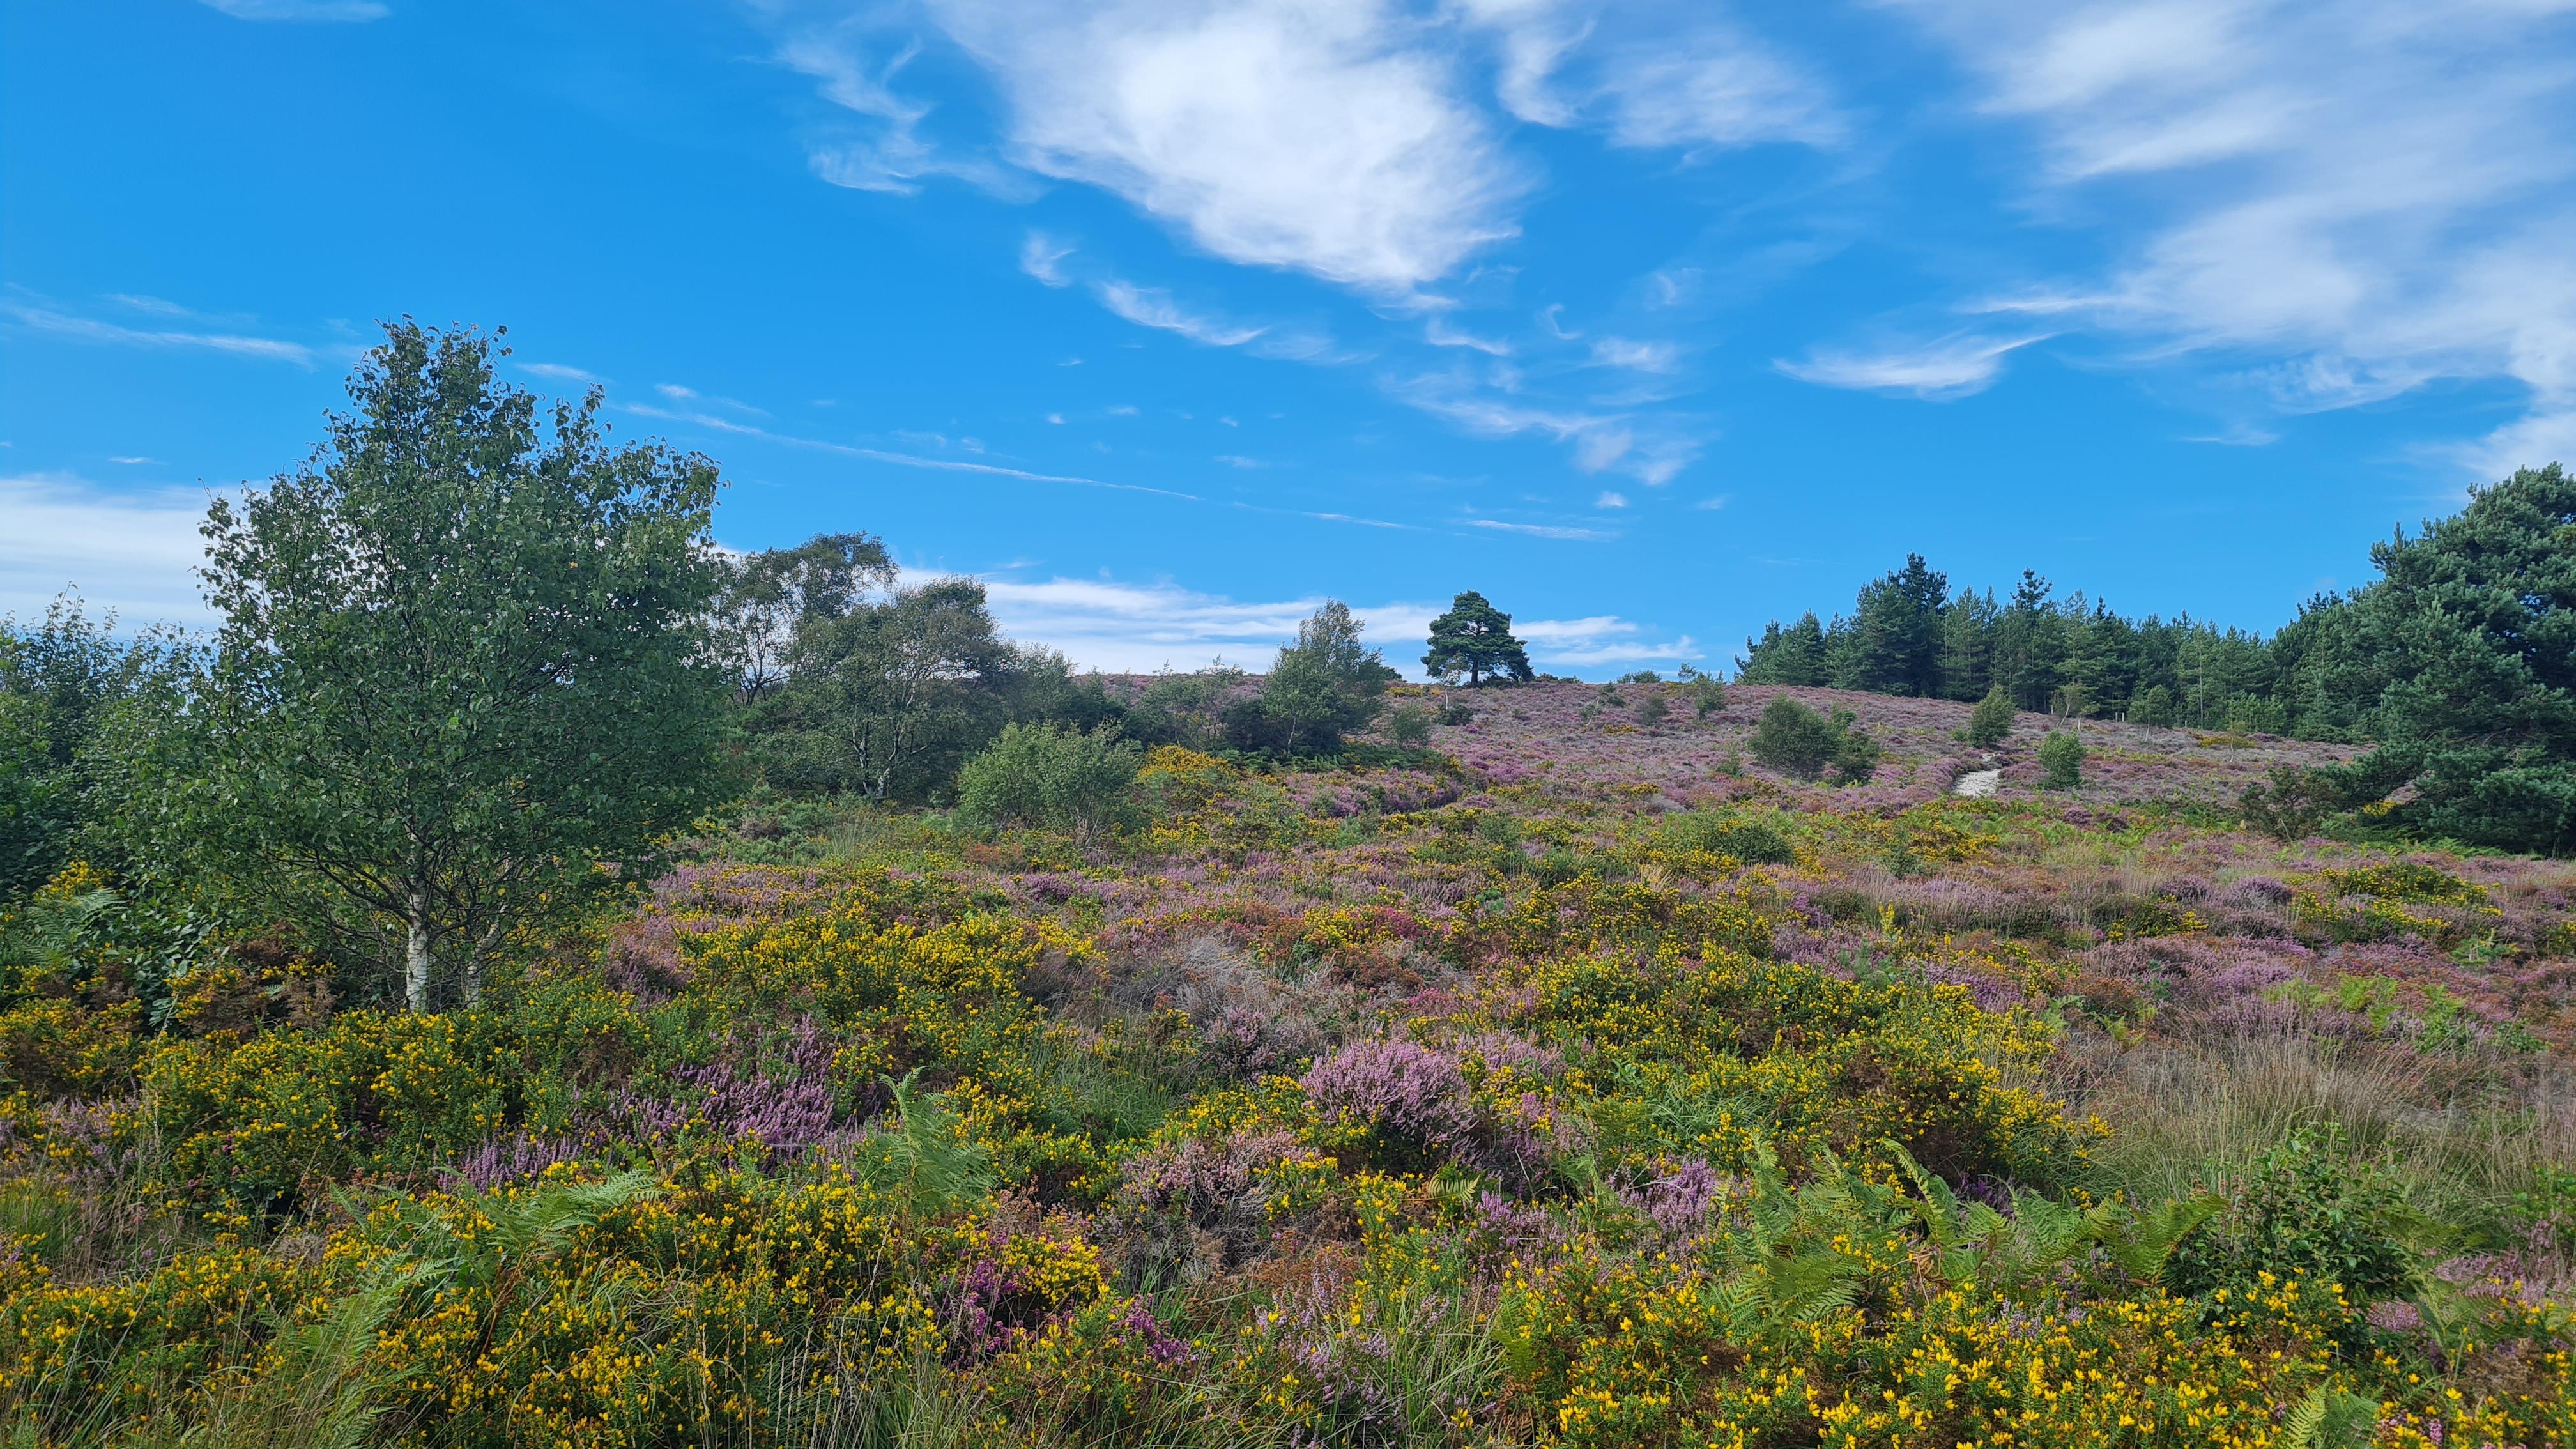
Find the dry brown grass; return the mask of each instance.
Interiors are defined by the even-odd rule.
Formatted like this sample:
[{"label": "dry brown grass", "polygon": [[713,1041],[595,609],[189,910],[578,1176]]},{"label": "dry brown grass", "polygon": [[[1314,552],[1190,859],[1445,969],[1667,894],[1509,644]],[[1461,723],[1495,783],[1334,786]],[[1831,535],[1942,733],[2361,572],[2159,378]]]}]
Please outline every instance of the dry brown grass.
[{"label": "dry brown grass", "polygon": [[2075,1048],[2065,1086],[2074,1110],[2099,1116],[2114,1132],[2097,1154],[2097,1190],[2123,1190],[2144,1199],[2183,1195],[2196,1185],[2236,1177],[2297,1129],[2342,1128],[2357,1155],[2379,1161],[2409,1186],[2422,1205],[2472,1219],[2491,1215],[2537,1181],[2543,1169],[2576,1162],[2576,1079],[2555,1059],[2524,1065],[2510,1087],[2462,1088],[2486,1075],[2472,1063],[2312,1035],[2281,1033],[2184,1044],[2153,1042],[2124,1051],[2106,1040]]}]

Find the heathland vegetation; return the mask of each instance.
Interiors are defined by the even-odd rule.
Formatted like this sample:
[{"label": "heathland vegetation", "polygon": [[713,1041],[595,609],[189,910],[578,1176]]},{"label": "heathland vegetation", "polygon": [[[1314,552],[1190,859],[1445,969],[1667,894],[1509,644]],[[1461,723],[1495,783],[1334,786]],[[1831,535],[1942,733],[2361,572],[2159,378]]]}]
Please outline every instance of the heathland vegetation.
[{"label": "heathland vegetation", "polygon": [[741,557],[712,546],[713,462],[608,438],[593,401],[549,408],[495,380],[490,340],[399,326],[352,380],[353,406],[308,463],[210,514],[206,578],[219,632],[124,634],[71,603],[0,634],[0,1437],[12,1445],[645,1445],[2530,1446],[2576,1442],[2576,678],[2576,490],[2557,468],[2521,473],[2376,556],[2382,578],[2266,639],[2058,601],[2033,577],[2001,607],[1910,560],[1841,619],[1771,629],[1730,680],[1542,677],[1494,602],[1460,592],[1407,684],[1341,604],[1320,608],[1267,668],[1103,677],[1001,634],[972,580],[910,578],[862,532]]}]

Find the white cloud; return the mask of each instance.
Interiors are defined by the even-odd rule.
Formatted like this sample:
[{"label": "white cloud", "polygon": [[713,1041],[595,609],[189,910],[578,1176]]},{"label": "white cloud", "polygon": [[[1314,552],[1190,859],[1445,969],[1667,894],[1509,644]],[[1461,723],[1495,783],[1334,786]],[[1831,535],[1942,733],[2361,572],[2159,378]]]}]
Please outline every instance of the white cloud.
[{"label": "white cloud", "polygon": [[1596,500],[1595,507],[1603,509],[1624,509],[1630,506],[1629,501],[1622,493],[1605,489]]},{"label": "white cloud", "polygon": [[1498,357],[1507,357],[1512,353],[1508,343],[1475,336],[1452,326],[1444,319],[1434,316],[1426,323],[1424,340],[1434,346],[1467,348]]},{"label": "white cloud", "polygon": [[1237,263],[1295,269],[1374,291],[1402,294],[1447,273],[1478,248],[1516,232],[1508,209],[1526,185],[1522,170],[1503,153],[1483,112],[1460,93],[1446,55],[1415,42],[1420,30],[1375,0],[1209,0],[1039,7],[993,0],[930,0],[949,32],[990,68],[1011,103],[1017,158],[1041,173],[1104,187],[1183,229],[1201,247]]},{"label": "white cloud", "polygon": [[170,489],[144,493],[113,491],[70,475],[39,474],[0,478],[0,511],[10,522],[0,533],[0,612],[24,619],[40,616],[51,599],[65,588],[78,589],[93,610],[114,610],[127,623],[173,622],[194,625],[209,621],[193,573],[203,559],[203,541],[197,530],[205,515],[205,493]]},{"label": "white cloud", "polygon": [[1555,540],[1603,542],[1615,540],[1618,536],[1615,532],[1579,527],[1531,524],[1479,518],[1468,521],[1469,525],[1476,528]]},{"label": "white cloud", "polygon": [[1580,667],[1603,664],[1693,660],[1701,657],[1695,642],[1688,634],[1671,641],[1647,639],[1640,625],[1612,614],[1568,620],[1515,621],[1514,632],[1529,643],[1534,660],[1541,663]]},{"label": "white cloud", "polygon": [[313,349],[291,342],[242,334],[164,329],[138,329],[15,301],[0,302],[0,311],[25,327],[88,342],[161,349],[200,350],[311,366]]},{"label": "white cloud", "polygon": [[1502,108],[1526,122],[1597,129],[1618,145],[1695,150],[1780,141],[1835,145],[1846,128],[1821,86],[1792,62],[1719,14],[1685,4],[1611,5],[1590,0],[1466,0],[1427,7],[1400,0],[1105,0],[1097,5],[1031,6],[1011,0],[922,0],[921,10],[796,0],[757,0],[783,63],[812,77],[862,133],[809,148],[815,171],[839,185],[909,194],[928,176],[949,173],[997,190],[1011,183],[994,162],[929,137],[930,106],[897,88],[920,43],[899,18],[924,12],[992,74],[1009,109],[1007,153],[1021,168],[1120,194],[1214,254],[1240,263],[1297,270],[1393,299],[1413,298],[1485,246],[1512,236],[1534,173],[1503,145],[1500,120],[1475,83],[1489,56],[1499,58]]},{"label": "white cloud", "polygon": [[2565,138],[2576,77],[2562,3],[2422,3],[2418,0],[2353,0],[2328,7],[2285,0],[2093,0],[2040,8],[2005,0],[1896,0],[1957,51],[1990,114],[2028,127],[2045,165],[2033,184],[2043,196],[2072,192],[2127,232],[2105,277],[2017,307],[2064,312],[2155,342],[2161,352],[2210,351],[2276,363],[2251,374],[2285,409],[2304,410],[2380,399],[2438,378],[2512,378],[2529,389],[2532,427],[2495,434],[2497,447],[2536,446],[2552,433],[2547,419],[2576,410],[2576,210],[2568,188],[2576,154]]},{"label": "white cloud", "polygon": [[1774,366],[1789,377],[1829,387],[1908,394],[1926,400],[1952,400],[1984,391],[1999,376],[2004,358],[2012,351],[2044,339],[2040,335],[2001,340],[1957,335],[1924,345],[1874,352],[1853,352],[1818,349],[1803,361],[1779,360]]},{"label": "white cloud", "polygon": [[[1292,641],[1298,625],[1326,600],[1320,595],[1287,600],[1244,602],[1167,583],[1136,584],[1104,579],[1025,579],[997,573],[982,578],[994,616],[1012,638],[1058,649],[1079,666],[1126,673],[1198,668],[1215,658],[1256,671],[1265,669],[1278,648]],[[1514,632],[1529,642],[1536,663],[1567,666],[1698,658],[1695,644],[1687,637],[1669,643],[1650,639],[1640,625],[1613,615],[1566,620],[1516,619]],[[1444,604],[1394,601],[1350,607],[1363,626],[1364,643],[1382,650],[1389,664],[1418,679],[1420,646]]]},{"label": "white cloud", "polygon": [[1069,245],[1060,246],[1042,233],[1032,230],[1024,238],[1020,256],[1021,269],[1028,275],[1053,288],[1062,288],[1071,285],[1071,279],[1064,274],[1058,264],[1076,249]]},{"label": "white cloud", "polygon": [[238,19],[260,21],[357,23],[378,20],[391,14],[390,7],[375,0],[200,0],[208,7]]},{"label": "white cloud", "polygon": [[1837,145],[1848,131],[1822,84],[1774,49],[1727,20],[1714,6],[1586,3],[1582,0],[1459,0],[1458,11],[1489,30],[1501,54],[1500,97],[1522,120],[1554,127],[1601,125],[1616,144],[1650,148],[1737,147],[1770,141]]},{"label": "white cloud", "polygon": [[2467,475],[2478,480],[2499,480],[2522,467],[2539,467],[2555,460],[2576,468],[2576,409],[2536,412],[2453,451]]},{"label": "white cloud", "polygon": [[1604,425],[1584,431],[1575,440],[1576,465],[1585,473],[1597,473],[1613,465],[1633,451],[1635,444],[1635,434],[1628,429]]},{"label": "white cloud", "polygon": [[1099,284],[1094,291],[1104,306],[1115,314],[1138,325],[1169,331],[1207,345],[1231,347],[1247,344],[1264,335],[1264,328],[1238,326],[1191,314],[1174,303],[1168,293],[1159,289],[1141,288],[1123,281],[1112,280]]},{"label": "white cloud", "polygon": [[[1219,656],[1238,667],[1264,669],[1277,648],[1293,640],[1298,625],[1325,601],[1320,595],[1275,602],[1242,602],[1173,585],[1058,578],[1037,581],[990,575],[983,579],[994,616],[1012,638],[1058,649],[1080,666],[1122,672],[1198,668]],[[1407,646],[1424,634],[1437,609],[1416,603],[1353,608],[1371,645],[1387,648],[1392,665],[1412,669]]]},{"label": "white cloud", "polygon": [[1517,382],[1509,376],[1483,383],[1462,373],[1450,372],[1383,380],[1381,386],[1397,400],[1485,437],[1502,437],[1536,433],[1573,446],[1577,468],[1589,474],[1618,469],[1651,486],[1660,486],[1679,474],[1697,455],[1699,441],[1673,430],[1668,424],[1523,402],[1512,395]]},{"label": "white cloud", "polygon": [[[672,410],[644,404],[622,404],[618,410],[634,415],[681,423],[793,447],[812,449],[906,467],[987,475],[1041,483],[1083,486],[1119,491],[1144,493],[1197,502],[1198,496],[1160,488],[1095,479],[1082,476],[1044,473],[994,464],[920,456],[781,433],[725,417],[699,411]],[[1062,422],[1060,415],[1050,414],[1049,422]]]},{"label": "white cloud", "polygon": [[518,364],[520,370],[534,376],[551,380],[580,383],[587,385],[604,383],[604,379],[581,368],[562,364],[536,362]]},{"label": "white cloud", "polygon": [[927,177],[952,176],[1005,198],[1027,199],[1034,193],[1024,176],[979,155],[940,146],[922,132],[931,107],[900,95],[892,88],[895,77],[918,55],[919,45],[908,39],[880,49],[864,30],[844,24],[793,29],[779,42],[775,54],[780,63],[816,79],[825,98],[852,114],[863,133],[855,138],[817,139],[808,149],[808,163],[819,178],[841,187],[902,195],[916,194]]},{"label": "white cloud", "polygon": [[1592,361],[1602,365],[1655,373],[1669,373],[1678,366],[1679,350],[1675,344],[1664,341],[1643,342],[1614,337],[1605,337],[1595,341],[1592,348]]},{"label": "white cloud", "polygon": [[195,315],[192,310],[180,304],[164,299],[143,294],[116,293],[108,295],[106,299],[131,309],[157,315],[187,317]]}]

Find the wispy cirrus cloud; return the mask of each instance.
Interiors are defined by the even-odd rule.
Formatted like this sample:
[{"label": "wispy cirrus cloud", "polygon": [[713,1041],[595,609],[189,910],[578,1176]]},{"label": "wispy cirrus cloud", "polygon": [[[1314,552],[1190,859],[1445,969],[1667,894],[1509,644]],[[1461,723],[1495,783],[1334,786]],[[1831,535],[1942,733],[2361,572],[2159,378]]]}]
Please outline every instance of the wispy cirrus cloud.
[{"label": "wispy cirrus cloud", "polygon": [[1072,283],[1059,264],[1076,250],[1069,244],[1060,244],[1043,233],[1033,230],[1025,235],[1020,254],[1020,267],[1023,272],[1047,286],[1057,288],[1069,287]]},{"label": "wispy cirrus cloud", "polygon": [[930,178],[952,177],[1007,199],[1026,200],[1036,192],[1026,175],[973,148],[933,140],[924,129],[933,107],[897,91],[895,78],[920,55],[920,42],[907,36],[886,37],[846,16],[790,13],[786,6],[764,6],[783,33],[774,53],[778,62],[815,80],[822,95],[856,121],[857,134],[820,133],[809,141],[806,160],[818,178],[844,188],[902,195],[916,194]]},{"label": "wispy cirrus cloud", "polygon": [[[782,60],[816,79],[826,97],[873,127],[847,183],[910,192],[922,177],[982,155],[1122,197],[1205,252],[1242,265],[1304,274],[1363,294],[1390,320],[1430,313],[1419,342],[1512,358],[1514,340],[1440,314],[1460,302],[1438,285],[1519,232],[1521,211],[1540,173],[1510,140],[1515,123],[1584,129],[1623,146],[1696,152],[1771,143],[1839,147],[1849,124],[1812,71],[1718,11],[1673,2],[1615,6],[1592,0],[1464,0],[1431,12],[1393,0],[1113,0],[1101,5],[1034,9],[1004,0],[919,0],[918,9],[872,10],[835,0],[761,0]],[[1071,247],[1035,229],[1022,236],[1020,270],[1047,287],[1086,286],[1117,316],[1202,343],[1313,363],[1352,361],[1355,353],[1320,330],[1229,316],[1225,307],[1070,264]],[[1620,418],[1577,429],[1576,466],[1665,483],[1699,453],[1702,431],[1677,418]],[[923,49],[953,44],[994,82],[1006,112],[998,136],[947,148],[931,143]],[[1674,342],[1611,338],[1589,347],[1594,364],[1661,376],[1676,372],[1682,352]],[[1424,409],[1487,436],[1534,430],[1490,421],[1516,407],[1507,390],[1481,407],[1452,396]],[[1358,344],[1362,356],[1408,349],[1411,335]],[[1506,266],[1459,283],[1461,296],[1505,278],[1514,270]],[[1652,407],[1664,398],[1635,391],[1610,407]],[[1430,390],[1407,386],[1396,395],[1420,406]]]},{"label": "wispy cirrus cloud", "polygon": [[1670,373],[1679,366],[1680,348],[1669,341],[1640,341],[1615,337],[1603,337],[1595,341],[1591,350],[1592,361],[1601,365],[1654,373]]},{"label": "wispy cirrus cloud", "polygon": [[2039,199],[2078,198],[2103,218],[2117,259],[2101,273],[2011,304],[2147,343],[2150,360],[2211,353],[2255,363],[2241,373],[2285,411],[2307,411],[2383,399],[2440,378],[2509,379],[2526,387],[2531,412],[2460,455],[2482,469],[2576,429],[2576,166],[2564,121],[2576,99],[2576,50],[2564,3],[2420,3],[2374,0],[2320,7],[2281,0],[2093,0],[2036,8],[2003,0],[1891,0],[1957,54],[1984,114],[2024,131],[2038,161],[2028,186]]},{"label": "wispy cirrus cloud", "polygon": [[1661,486],[1676,477],[1698,456],[1700,440],[1668,421],[1522,400],[1516,378],[1489,379],[1451,371],[1382,379],[1381,389],[1405,404],[1445,420],[1473,434],[1496,437],[1537,434],[1571,446],[1576,467],[1587,474],[1615,470],[1635,477],[1649,486]]},{"label": "wispy cirrus cloud", "polygon": [[1112,0],[1091,6],[1032,7],[1007,0],[923,0],[919,10],[868,9],[824,0],[763,0],[756,10],[779,37],[778,58],[817,80],[826,98],[870,124],[866,139],[817,152],[817,169],[841,184],[902,192],[943,171],[988,184],[985,143],[939,145],[926,137],[931,106],[905,92],[901,77],[921,52],[920,15],[992,77],[1009,110],[1000,150],[1025,171],[1105,189],[1172,225],[1202,249],[1241,264],[1298,271],[1388,298],[1407,298],[1519,230],[1518,213],[1538,174],[1504,139],[1510,120],[1597,131],[1619,145],[1691,152],[1775,142],[1838,146],[1849,126],[1814,74],[1718,10],[1685,4],[1607,4],[1600,0],[1463,0],[1434,16],[1394,0]]},{"label": "wispy cirrus cloud", "polygon": [[197,350],[311,366],[316,355],[310,346],[280,339],[237,333],[167,327],[139,328],[67,312],[51,306],[11,299],[0,301],[0,314],[31,330],[91,343],[166,350]]},{"label": "wispy cirrus cloud", "polygon": [[1927,343],[1875,351],[1815,350],[1806,359],[1775,361],[1776,370],[1802,381],[1843,389],[1905,394],[1933,402],[1969,397],[1993,385],[2009,353],[2046,338],[2042,335],[2000,339],[1956,335]]},{"label": "wispy cirrus cloud", "polygon": [[1184,310],[1165,292],[1113,279],[1102,282],[1094,290],[1102,304],[1114,314],[1142,326],[1172,332],[1197,342],[1218,347],[1238,347],[1261,338],[1267,329],[1226,323]]},{"label": "wispy cirrus cloud", "polygon": [[1514,632],[1529,643],[1533,657],[1541,662],[1582,667],[1605,664],[1695,660],[1702,656],[1694,639],[1686,634],[1670,640],[1649,637],[1645,627],[1615,615],[1598,615],[1575,619],[1515,621]]},{"label": "wispy cirrus cloud", "polygon": [[1498,357],[1509,357],[1513,350],[1508,342],[1475,335],[1435,315],[1425,325],[1424,340],[1434,346],[1467,348]]},{"label": "wispy cirrus cloud", "polygon": [[1075,475],[1045,473],[990,463],[917,455],[783,433],[714,413],[627,402],[617,408],[631,415],[681,423],[797,448],[818,450],[899,466],[1002,477],[1029,482],[1079,486],[1156,495],[1192,502],[1200,501],[1196,494]]},{"label": "wispy cirrus cloud", "polygon": [[[981,576],[993,614],[1012,637],[1058,648],[1079,666],[1121,672],[1198,668],[1217,658],[1239,667],[1264,670],[1279,647],[1293,641],[1298,625],[1326,601],[1321,594],[1283,600],[1243,601],[1166,582],[1136,583],[1106,579],[1030,578],[1006,569]],[[1514,627],[1542,666],[1582,667],[1606,663],[1693,659],[1700,656],[1690,637],[1667,641],[1636,622],[1611,614],[1564,620],[1518,618]],[[1418,647],[1445,604],[1402,600],[1351,606],[1367,644],[1383,650],[1388,663],[1419,679]]]},{"label": "wispy cirrus cloud", "polygon": [[1485,30],[1500,54],[1500,99],[1521,120],[1558,128],[1599,127],[1618,145],[1691,151],[1778,142],[1823,146],[1840,145],[1851,129],[1821,79],[1711,5],[1609,4],[1594,0],[1461,0],[1457,12]]},{"label": "wispy cirrus cloud", "polygon": [[208,7],[237,19],[256,21],[318,23],[361,23],[384,19],[392,13],[391,7],[376,0],[200,0]]},{"label": "wispy cirrus cloud", "polygon": [[568,382],[590,385],[602,384],[607,380],[582,368],[561,364],[541,362],[517,363],[518,370],[549,381]]},{"label": "wispy cirrus cloud", "polygon": [[1485,518],[1468,520],[1468,526],[1479,529],[1562,541],[1608,542],[1620,537],[1615,531],[1573,526],[1532,524]]},{"label": "wispy cirrus cloud", "polygon": [[209,620],[194,573],[203,558],[204,542],[198,530],[206,515],[207,495],[203,490],[169,489],[142,491],[110,489],[71,474],[43,473],[0,477],[0,511],[10,522],[0,533],[0,614],[26,619],[39,616],[58,591],[75,590],[95,609],[116,611],[127,623],[172,622],[194,625]]}]

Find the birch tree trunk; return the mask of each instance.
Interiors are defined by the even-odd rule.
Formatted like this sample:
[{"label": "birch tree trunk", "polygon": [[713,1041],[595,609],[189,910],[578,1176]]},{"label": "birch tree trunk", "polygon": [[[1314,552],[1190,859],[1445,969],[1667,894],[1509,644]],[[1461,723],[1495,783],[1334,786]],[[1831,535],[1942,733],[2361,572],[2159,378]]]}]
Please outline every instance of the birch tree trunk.
[{"label": "birch tree trunk", "polygon": [[410,894],[405,948],[406,1000],[410,1011],[427,1012],[430,1008],[430,993],[433,960],[426,889],[415,886]]}]

